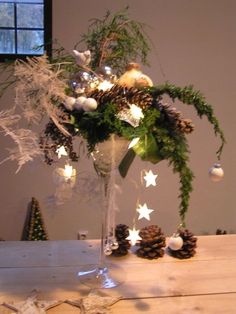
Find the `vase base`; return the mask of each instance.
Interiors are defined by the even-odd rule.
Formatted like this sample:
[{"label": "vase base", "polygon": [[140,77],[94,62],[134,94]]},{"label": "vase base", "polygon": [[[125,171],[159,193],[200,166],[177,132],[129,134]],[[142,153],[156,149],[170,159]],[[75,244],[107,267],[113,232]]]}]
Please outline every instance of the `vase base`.
[{"label": "vase base", "polygon": [[87,286],[91,288],[100,289],[107,289],[114,288],[118,286],[124,282],[124,274],[123,270],[117,268],[111,265],[103,267],[99,267],[98,265],[87,265],[85,266],[80,268],[79,272],[78,273],[78,278],[80,282]]}]

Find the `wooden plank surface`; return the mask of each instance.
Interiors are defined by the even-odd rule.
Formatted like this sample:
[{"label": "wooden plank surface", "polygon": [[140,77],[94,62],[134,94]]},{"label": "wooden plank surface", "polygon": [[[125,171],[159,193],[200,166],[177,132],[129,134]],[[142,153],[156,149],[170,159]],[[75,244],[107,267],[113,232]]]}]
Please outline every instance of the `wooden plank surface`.
[{"label": "wooden plank surface", "polygon": [[[121,296],[129,300],[121,301],[114,306],[114,313],[142,313],[147,306],[147,313],[179,313],[183,314],[198,313],[236,313],[236,235],[226,235],[222,236],[206,236],[198,237],[198,248],[196,256],[188,260],[177,260],[166,254],[163,258],[151,261],[139,258],[131,252],[128,256],[120,258],[108,258],[108,261],[114,265],[118,271],[126,276],[124,283],[115,289],[106,290],[108,295]],[[81,265],[97,262],[99,251],[99,241],[94,240],[90,241],[57,241],[33,242],[0,242],[0,302],[25,299],[34,288],[40,292],[40,298],[47,300],[55,299],[59,300],[76,299],[88,294],[89,289],[79,282],[76,275]],[[71,308],[64,304],[59,308],[51,309],[48,313],[64,313],[63,308],[67,307],[69,313],[79,313],[77,309]],[[160,312],[166,307],[171,309],[167,312]],[[224,312],[218,311],[225,304]],[[9,313],[3,310],[0,306],[0,313]],[[158,306],[158,312],[155,311]]]},{"label": "wooden plank surface", "polygon": [[[68,241],[43,241],[39,242],[25,241],[0,241],[0,267],[6,267],[51,266],[71,266],[82,265],[90,263],[96,263],[99,255],[99,249],[100,241],[98,240],[78,241],[74,240]],[[174,262],[179,263],[202,260],[208,260],[225,259],[226,256],[229,259],[236,259],[236,235],[219,235],[215,236],[198,236],[198,243],[197,254],[189,260],[181,261],[183,260],[174,259],[166,253],[163,258],[153,261],[156,263]],[[126,263],[130,264],[144,262],[147,260],[138,258],[135,254],[131,253],[126,256],[118,258],[110,257],[107,258],[108,261]],[[132,251],[136,251],[134,247]],[[40,252],[40,254],[35,253]]]},{"label": "wooden plank surface", "polygon": [[142,299],[126,300],[122,300],[112,306],[112,313],[115,314],[125,313],[126,314],[140,313],[157,314],[236,314],[236,293],[232,294],[206,295],[198,296],[158,298]]},{"label": "wooden plank surface", "polygon": [[[137,264],[127,264],[118,266],[117,271],[126,274],[125,282],[119,287],[110,290],[110,294],[120,295],[126,298],[137,298],[154,297],[195,295],[217,293],[225,293],[236,292],[236,260],[224,259],[212,261],[200,261],[185,263],[162,263],[158,264],[147,261],[145,268],[143,263]],[[42,291],[43,297],[48,297],[53,299],[72,298],[76,297],[87,288],[84,285],[80,284],[77,278],[78,267],[72,266],[66,267],[47,267],[41,268],[37,267],[25,268],[0,268],[0,301],[13,298],[17,295],[23,296],[35,289]]]}]

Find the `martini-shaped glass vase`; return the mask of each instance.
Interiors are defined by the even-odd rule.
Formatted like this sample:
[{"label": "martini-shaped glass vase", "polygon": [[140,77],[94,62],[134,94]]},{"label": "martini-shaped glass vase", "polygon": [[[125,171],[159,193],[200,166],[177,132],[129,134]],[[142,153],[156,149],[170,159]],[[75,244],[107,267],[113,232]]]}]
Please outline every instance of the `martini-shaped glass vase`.
[{"label": "martini-shaped glass vase", "polygon": [[114,232],[115,226],[115,210],[116,212],[115,197],[116,191],[115,178],[118,172],[117,170],[120,163],[127,152],[128,148],[128,141],[125,139],[112,134],[109,139],[98,144],[92,155],[95,169],[101,181],[102,197],[101,220],[101,240],[99,261],[97,265],[89,265],[80,269],[78,276],[80,282],[92,288],[113,288],[124,282],[124,271],[111,264],[108,264],[106,260],[106,256],[111,254],[113,249],[117,249],[117,245]]}]

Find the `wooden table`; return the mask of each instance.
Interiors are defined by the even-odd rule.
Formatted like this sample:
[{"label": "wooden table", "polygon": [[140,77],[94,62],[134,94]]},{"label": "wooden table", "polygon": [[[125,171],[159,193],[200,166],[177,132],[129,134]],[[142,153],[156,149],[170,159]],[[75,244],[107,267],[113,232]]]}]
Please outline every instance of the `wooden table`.
[{"label": "wooden table", "polygon": [[[118,258],[111,257],[107,258],[109,262],[113,263],[125,273],[126,279],[122,285],[114,289],[102,290],[109,295],[121,295],[124,299],[111,306],[111,313],[127,314],[132,313],[174,314],[209,313],[231,314],[236,313],[236,235],[220,235],[216,236],[198,236],[198,247],[196,256],[188,260],[178,260],[166,254],[163,258],[151,261],[139,258],[132,253],[127,256]],[[17,301],[25,299],[34,288],[40,292],[40,298],[46,300],[56,299],[60,300],[71,299],[77,299],[89,293],[89,289],[78,281],[76,276],[79,266],[97,262],[99,247],[99,240],[89,241],[56,241],[34,242],[0,242],[0,304],[4,301]],[[48,311],[48,313],[80,313],[80,309],[63,303],[59,306]],[[0,314],[13,312],[0,306]]]}]

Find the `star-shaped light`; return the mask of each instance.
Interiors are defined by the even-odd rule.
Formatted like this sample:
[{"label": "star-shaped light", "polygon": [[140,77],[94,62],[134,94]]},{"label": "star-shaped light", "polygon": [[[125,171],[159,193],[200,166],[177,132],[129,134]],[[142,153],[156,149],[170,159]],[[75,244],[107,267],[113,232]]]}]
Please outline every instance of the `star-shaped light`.
[{"label": "star-shaped light", "polygon": [[56,152],[58,155],[59,160],[62,156],[67,156],[68,155],[66,151],[64,146],[60,146],[56,151]]},{"label": "star-shaped light", "polygon": [[148,219],[146,220],[150,220],[150,213],[154,211],[155,210],[151,209],[148,208],[146,203],[143,204],[145,205],[140,205],[139,203],[139,208],[138,206],[137,211],[139,214],[138,220],[139,220],[143,218]]},{"label": "star-shaped light", "polygon": [[125,239],[128,240],[131,242],[131,245],[135,245],[137,241],[142,240],[142,239],[139,235],[140,230],[136,230],[134,227],[133,230],[129,229],[129,236]]},{"label": "star-shaped light", "polygon": [[149,172],[145,172],[144,180],[146,181],[146,187],[149,187],[151,185],[156,186],[156,180],[158,176],[158,175],[153,173],[152,170],[149,170]]}]

